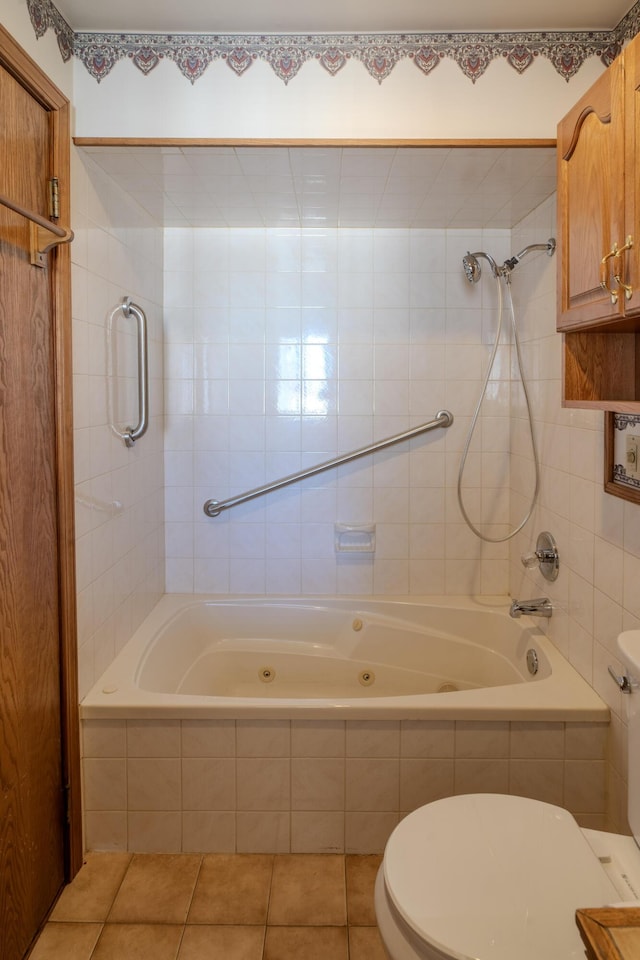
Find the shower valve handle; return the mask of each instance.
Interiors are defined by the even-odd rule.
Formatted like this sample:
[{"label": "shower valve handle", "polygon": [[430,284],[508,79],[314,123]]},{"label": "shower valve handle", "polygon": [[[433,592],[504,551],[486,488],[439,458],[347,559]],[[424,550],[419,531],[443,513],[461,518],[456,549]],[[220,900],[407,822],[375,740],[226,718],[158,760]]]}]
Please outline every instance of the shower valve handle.
[{"label": "shower valve handle", "polygon": [[532,552],[521,555],[521,562],[525,568],[532,568],[537,566],[539,562],[539,558],[535,552]]},{"label": "shower valve handle", "polygon": [[521,562],[525,568],[531,568],[538,566],[544,578],[550,581],[554,581],[557,579],[559,570],[559,556],[556,543],[552,535],[548,531],[544,531],[537,537],[536,549],[521,556]]}]

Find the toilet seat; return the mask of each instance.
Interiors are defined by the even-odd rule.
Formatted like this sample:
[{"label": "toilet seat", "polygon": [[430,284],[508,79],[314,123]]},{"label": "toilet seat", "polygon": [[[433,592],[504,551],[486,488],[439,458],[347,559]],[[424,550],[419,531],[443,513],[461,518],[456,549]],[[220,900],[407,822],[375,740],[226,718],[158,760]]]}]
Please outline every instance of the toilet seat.
[{"label": "toilet seat", "polygon": [[557,960],[584,960],[584,948],[574,921],[577,907],[599,907],[620,899],[618,893],[573,817],[565,809],[527,798],[487,794],[476,794],[435,801],[409,815],[397,826],[387,844],[382,866],[385,896],[395,920],[411,943],[425,945],[424,956],[485,960],[538,960],[545,956]]}]

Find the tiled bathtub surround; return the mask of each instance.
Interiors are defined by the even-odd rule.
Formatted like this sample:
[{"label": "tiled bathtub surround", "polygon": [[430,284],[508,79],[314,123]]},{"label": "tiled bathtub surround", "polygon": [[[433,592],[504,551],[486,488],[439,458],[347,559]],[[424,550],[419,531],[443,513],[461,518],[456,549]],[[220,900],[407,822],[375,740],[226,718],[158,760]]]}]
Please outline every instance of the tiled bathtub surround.
[{"label": "tiled bathtub surround", "polygon": [[[157,227],[109,178],[97,173],[86,158],[74,168],[74,349],[81,692],[89,687],[162,591],[162,455],[166,470],[167,587],[171,591],[325,594],[510,594],[521,597],[550,595],[555,615],[542,628],[613,709],[607,769],[608,827],[625,829],[626,741],[623,700],[605,670],[616,663],[615,638],[620,629],[640,626],[637,585],[640,572],[640,510],[602,492],[602,413],[561,408],[561,338],[554,332],[556,258],[527,257],[514,274],[513,290],[533,402],[542,466],[541,493],[533,518],[511,545],[483,546],[462,524],[455,496],[457,467],[496,323],[495,289],[489,278],[472,288],[463,277],[460,258],[468,250],[487,249],[499,261],[525,245],[556,234],[554,202],[545,203],[513,230],[275,229]],[[464,499],[474,521],[488,521],[491,534],[503,533],[525,511],[532,469],[520,392],[513,379],[508,346],[503,348],[470,457]],[[155,411],[161,389],[160,322],[163,246],[164,250],[164,346],[166,431],[161,455],[157,419],[147,440],[131,453],[110,435],[107,422],[105,318],[112,305],[129,292],[145,306],[153,326]],[[208,497],[224,497],[428,419],[443,406],[454,411],[454,426],[397,448],[240,507],[213,521],[203,517],[202,504]],[[561,572],[553,585],[522,569],[520,559],[544,528],[552,531],[560,548]],[[335,555],[333,547],[334,522],[377,523],[376,555]],[[351,178],[353,224],[367,221],[359,188],[370,198],[373,184]],[[123,841],[123,807],[117,808],[115,837]],[[113,517],[97,508],[119,502],[125,510]]]},{"label": "tiled bathtub surround", "polygon": [[[607,772],[608,829],[628,831],[626,812],[627,754],[625,699],[607,673],[609,663],[621,674],[623,668],[617,658],[616,637],[621,630],[640,628],[640,515],[638,506],[603,492],[604,465],[603,412],[562,408],[562,340],[555,330],[555,264],[542,256],[535,265],[518,267],[517,292],[520,328],[532,395],[542,472],[540,497],[531,522],[511,544],[510,595],[518,597],[550,596],[555,608],[551,619],[537,621],[564,655],[610,706],[611,717]],[[513,397],[511,492],[512,521],[521,516],[525,505],[524,485],[532,470],[521,396],[516,390]],[[560,575],[554,584],[543,579],[537,570],[524,569],[519,557],[533,548],[538,531],[550,530],[557,541],[560,555]],[[514,229],[514,250],[555,231],[555,203],[548,200]]]},{"label": "tiled bathtub surround", "polygon": [[[79,686],[83,697],[164,591],[164,514],[162,434],[163,418],[162,348],[162,231],[144,210],[96,167],[89,156],[73,151],[73,211],[72,278],[77,585],[78,596]],[[137,423],[137,347],[134,321],[115,317],[113,338],[109,336],[111,312],[127,294],[146,311],[149,331],[150,428],[131,450],[112,431],[113,422],[121,428]]]},{"label": "tiled bathtub surround", "polygon": [[607,724],[410,721],[93,721],[84,721],[84,787],[87,849],[145,852],[294,853],[348,852],[361,854],[381,852],[392,829],[405,814],[427,802],[455,794],[486,792],[520,794],[567,807],[584,826],[603,827],[605,814],[604,771]]},{"label": "tiled bathtub surround", "polygon": [[[509,231],[362,229],[169,229],[165,231],[166,514],[167,588],[170,592],[358,594],[501,594],[507,590],[508,546],[481,544],[464,526],[455,499],[457,469],[467,427],[478,397],[497,318],[493,285],[472,288],[464,278],[461,261],[466,250],[487,247],[499,261],[510,252]],[[499,536],[508,520],[508,423],[510,388],[509,347],[503,346],[472,450],[465,482],[468,512]],[[454,411],[455,425],[236,508],[216,519],[206,519],[201,508],[206,498],[222,499],[431,419],[443,406]],[[334,523],[376,523],[376,555],[335,555]],[[370,216],[354,177],[348,179],[354,220]]]}]

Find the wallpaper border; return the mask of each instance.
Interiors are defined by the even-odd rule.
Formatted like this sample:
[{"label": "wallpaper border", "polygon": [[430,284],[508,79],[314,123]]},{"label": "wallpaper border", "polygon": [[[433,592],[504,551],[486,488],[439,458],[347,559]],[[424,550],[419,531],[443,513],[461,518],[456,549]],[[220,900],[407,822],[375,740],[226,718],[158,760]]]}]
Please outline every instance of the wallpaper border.
[{"label": "wallpaper border", "polygon": [[606,67],[614,60],[626,41],[640,32],[640,0],[631,9],[614,30],[597,32],[487,33],[355,34],[271,34],[267,35],[235,34],[75,33],[51,0],[25,0],[37,38],[50,28],[55,31],[62,58],[66,61],[75,55],[98,82],[102,81],[120,60],[128,59],[146,76],[164,59],[173,61],[184,76],[193,84],[213,61],[223,60],[238,76],[242,76],[257,59],[267,62],[286,85],[307,61],[315,60],[333,77],[351,60],[359,61],[373,78],[382,83],[401,59],[410,59],[423,74],[429,75],[445,57],[454,60],[468,79],[475,82],[495,59],[504,59],[521,75],[540,57],[548,59],[562,77],[569,82],[589,56],[598,56]]}]

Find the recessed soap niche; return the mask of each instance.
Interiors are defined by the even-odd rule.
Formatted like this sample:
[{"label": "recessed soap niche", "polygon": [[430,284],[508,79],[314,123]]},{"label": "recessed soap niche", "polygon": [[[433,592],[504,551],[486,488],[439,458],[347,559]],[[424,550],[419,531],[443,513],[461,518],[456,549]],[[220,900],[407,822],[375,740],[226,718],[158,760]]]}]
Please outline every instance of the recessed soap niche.
[{"label": "recessed soap niche", "polygon": [[611,494],[640,504],[640,414],[612,413],[605,413],[605,490]]}]

